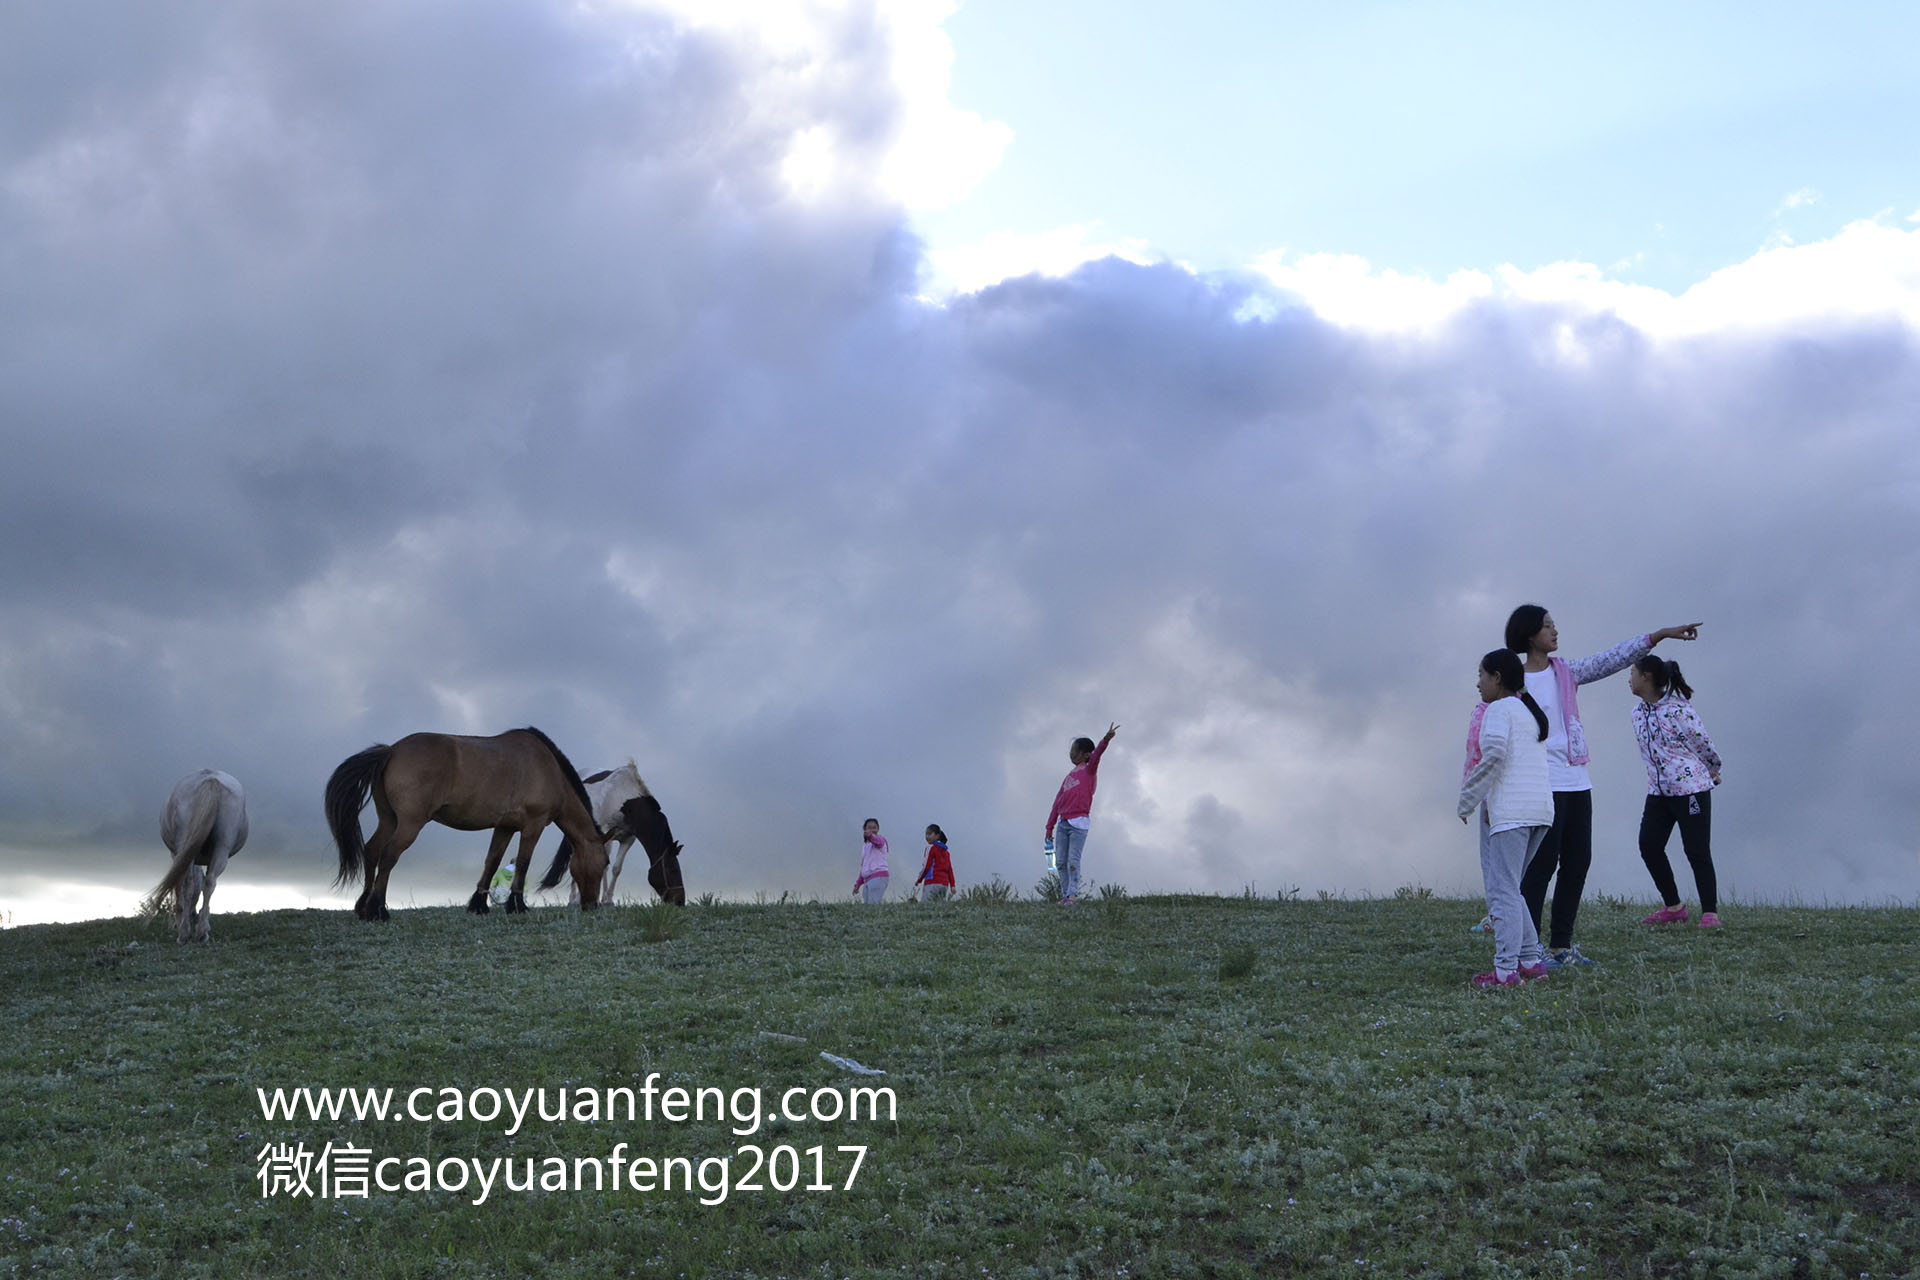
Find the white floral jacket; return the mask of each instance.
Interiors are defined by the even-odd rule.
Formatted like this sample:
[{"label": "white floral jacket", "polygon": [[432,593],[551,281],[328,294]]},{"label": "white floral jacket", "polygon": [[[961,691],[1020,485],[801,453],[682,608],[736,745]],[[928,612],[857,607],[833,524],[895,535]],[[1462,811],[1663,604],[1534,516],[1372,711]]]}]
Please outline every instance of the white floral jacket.
[{"label": "white floral jacket", "polygon": [[1688,701],[1672,690],[1653,704],[1637,699],[1632,713],[1635,736],[1648,773],[1650,795],[1683,796],[1710,790],[1723,766],[1697,713]]}]

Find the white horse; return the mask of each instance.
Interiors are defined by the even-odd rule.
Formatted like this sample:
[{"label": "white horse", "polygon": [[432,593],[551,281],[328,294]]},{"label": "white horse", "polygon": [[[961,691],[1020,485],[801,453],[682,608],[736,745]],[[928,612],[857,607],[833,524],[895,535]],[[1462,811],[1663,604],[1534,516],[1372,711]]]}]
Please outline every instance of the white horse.
[{"label": "white horse", "polygon": [[[612,903],[615,884],[629,850],[638,839],[647,847],[651,863],[670,853],[677,857],[678,850],[656,802],[627,811],[628,802],[653,795],[638,773],[636,763],[630,759],[617,769],[600,772],[582,779],[592,804],[594,821],[606,835],[609,863],[602,890],[602,903]],[[577,901],[577,886],[570,901]],[[619,845],[617,853],[612,850],[616,840]],[[677,862],[673,879],[678,880]]]},{"label": "white horse", "polygon": [[238,780],[223,772],[205,768],[181,780],[172,791],[161,816],[161,835],[174,858],[167,874],[142,903],[143,913],[161,914],[172,910],[177,916],[177,941],[210,941],[210,902],[216,880],[247,840],[248,826],[244,796]]}]

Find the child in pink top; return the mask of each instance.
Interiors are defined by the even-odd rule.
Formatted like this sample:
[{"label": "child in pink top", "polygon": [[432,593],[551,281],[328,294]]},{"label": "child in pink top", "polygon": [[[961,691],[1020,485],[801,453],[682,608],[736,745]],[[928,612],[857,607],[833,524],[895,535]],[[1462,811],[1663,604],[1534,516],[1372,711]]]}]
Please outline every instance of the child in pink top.
[{"label": "child in pink top", "polygon": [[883,901],[889,882],[888,843],[880,832],[877,819],[868,818],[863,825],[863,847],[861,864],[854,886],[854,892],[861,895],[865,903],[877,904]]},{"label": "child in pink top", "polygon": [[1111,725],[1097,744],[1084,737],[1076,739],[1070,747],[1069,756],[1073,766],[1061,784],[1046,823],[1046,838],[1053,842],[1061,892],[1060,905],[1076,906],[1080,877],[1081,858],[1090,822],[1090,811],[1097,780],[1098,767],[1108,745],[1117,732],[1117,723]]}]

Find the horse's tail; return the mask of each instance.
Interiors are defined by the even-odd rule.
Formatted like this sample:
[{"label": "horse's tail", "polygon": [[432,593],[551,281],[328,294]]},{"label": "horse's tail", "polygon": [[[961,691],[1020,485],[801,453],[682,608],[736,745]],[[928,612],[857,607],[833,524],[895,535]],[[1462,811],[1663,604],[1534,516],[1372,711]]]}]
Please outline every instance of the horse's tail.
[{"label": "horse's tail", "polygon": [[140,904],[141,915],[161,915],[170,910],[191,866],[209,839],[219,814],[224,788],[218,779],[208,775],[196,786],[192,795],[188,826],[177,837],[178,842],[169,869],[160,882]]},{"label": "horse's tail", "polygon": [[350,885],[359,878],[365,845],[358,818],[374,787],[379,785],[392,750],[388,744],[377,744],[346,759],[333,772],[325,790],[325,809],[328,823],[339,852],[339,871],[335,885]]},{"label": "horse's tail", "polygon": [[563,834],[562,838],[554,859],[545,876],[537,887],[541,890],[555,888],[566,871],[573,851],[571,839]]}]

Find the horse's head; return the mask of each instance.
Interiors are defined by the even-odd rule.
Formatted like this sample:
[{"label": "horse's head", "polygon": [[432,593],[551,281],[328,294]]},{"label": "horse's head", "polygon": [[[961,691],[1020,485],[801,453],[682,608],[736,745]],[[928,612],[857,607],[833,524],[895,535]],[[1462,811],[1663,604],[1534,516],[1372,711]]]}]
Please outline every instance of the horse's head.
[{"label": "horse's head", "polygon": [[648,880],[662,899],[676,905],[685,905],[685,893],[679,863],[682,846],[674,838],[669,824],[656,798],[649,793],[625,801],[621,810],[622,819],[647,852],[650,864]]}]

